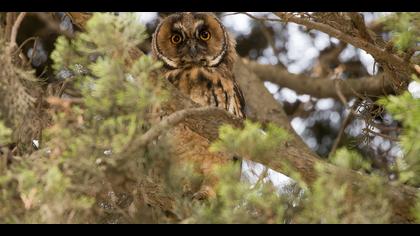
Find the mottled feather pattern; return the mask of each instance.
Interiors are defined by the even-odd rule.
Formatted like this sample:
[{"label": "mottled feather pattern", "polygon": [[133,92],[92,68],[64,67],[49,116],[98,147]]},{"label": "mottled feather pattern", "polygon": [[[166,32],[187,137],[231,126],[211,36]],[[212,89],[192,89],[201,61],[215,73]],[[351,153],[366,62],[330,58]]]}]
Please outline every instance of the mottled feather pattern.
[{"label": "mottled feather pattern", "polygon": [[188,95],[195,102],[203,106],[212,106],[224,109],[236,116],[241,118],[245,118],[244,108],[245,104],[242,93],[235,80],[226,78],[233,78],[232,72],[225,70],[216,69],[211,67],[193,67],[188,69],[178,69],[170,70],[165,73],[165,78],[167,79],[184,94]]},{"label": "mottled feather pattern", "polygon": [[[233,72],[233,66],[237,55],[235,49],[235,42],[213,13],[176,13],[165,18],[158,26],[153,36],[152,45],[153,56],[164,63],[162,70],[163,76],[185,95],[195,102],[203,106],[219,107],[240,118],[245,118],[245,102],[241,90],[235,80]],[[214,167],[231,162],[235,158],[227,153],[215,153],[209,151],[210,141],[196,133],[182,123],[167,132],[170,147],[169,151],[174,161],[180,164],[187,162],[195,165],[197,172],[201,173],[204,177],[199,189],[193,188],[194,198],[203,199],[215,196],[214,187],[217,182],[217,178],[213,173]],[[204,32],[204,37],[199,36]]]}]

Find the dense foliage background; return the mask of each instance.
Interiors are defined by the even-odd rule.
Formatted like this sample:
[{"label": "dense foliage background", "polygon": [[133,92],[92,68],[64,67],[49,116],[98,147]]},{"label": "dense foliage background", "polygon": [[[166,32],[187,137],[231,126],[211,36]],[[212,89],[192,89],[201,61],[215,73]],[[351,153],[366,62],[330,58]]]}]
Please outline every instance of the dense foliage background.
[{"label": "dense foliage background", "polygon": [[[418,50],[420,18],[419,13],[294,13],[217,13],[237,40],[237,51],[241,58],[235,72],[249,105],[247,122],[233,121],[223,113],[196,108],[178,94],[157,72],[161,65],[150,57],[150,37],[161,17],[170,13],[142,14],[94,13],[1,13],[0,44],[0,192],[0,222],[7,223],[364,223],[420,222],[420,203],[418,195],[420,184],[420,142],[419,57]],[[217,189],[218,198],[202,202],[193,201],[182,186],[199,179],[190,166],[176,167],[168,157],[164,131],[174,125],[157,123],[150,117],[157,106],[181,121],[188,116],[196,123],[210,115],[220,119],[219,125],[208,124],[203,130],[219,129],[218,137],[207,136],[213,143],[211,150],[226,152],[260,163],[293,179],[288,185],[280,185],[266,167],[254,180],[237,177],[242,174],[235,164],[218,169],[221,181]],[[269,106],[256,89],[260,87],[269,91],[277,110],[266,112]],[[260,85],[248,89],[243,85],[255,78]]]}]

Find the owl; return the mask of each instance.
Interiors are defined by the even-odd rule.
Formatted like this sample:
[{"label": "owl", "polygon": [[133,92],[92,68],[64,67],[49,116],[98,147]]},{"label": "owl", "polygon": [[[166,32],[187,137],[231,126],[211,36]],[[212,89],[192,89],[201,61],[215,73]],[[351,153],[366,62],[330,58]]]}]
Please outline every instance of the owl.
[{"label": "owl", "polygon": [[233,72],[233,65],[237,56],[235,48],[235,41],[229,34],[216,16],[210,13],[181,13],[171,15],[164,19],[158,26],[154,34],[152,42],[152,50],[154,57],[160,60],[164,63],[163,75],[168,80],[184,94],[188,96],[197,103],[203,106],[212,106],[219,107],[241,118],[245,117],[244,109],[245,105],[244,99],[242,93],[235,80]]},{"label": "owl", "polygon": [[[195,102],[203,106],[219,107],[240,118],[245,118],[245,102],[241,91],[235,80],[233,72],[233,66],[236,58],[235,41],[226,30],[218,18],[212,13],[188,13],[172,14],[161,21],[153,34],[152,45],[152,53],[154,58],[163,62],[162,75],[169,81],[182,93]],[[203,181],[198,191],[194,194],[194,198],[203,199],[214,196],[214,186],[217,182],[217,178],[213,175],[214,167],[232,161],[232,157],[222,153],[212,153],[208,151],[209,141],[181,124],[170,131],[172,136],[171,143],[173,157],[181,162],[188,161],[194,163],[200,173],[204,175]]]}]

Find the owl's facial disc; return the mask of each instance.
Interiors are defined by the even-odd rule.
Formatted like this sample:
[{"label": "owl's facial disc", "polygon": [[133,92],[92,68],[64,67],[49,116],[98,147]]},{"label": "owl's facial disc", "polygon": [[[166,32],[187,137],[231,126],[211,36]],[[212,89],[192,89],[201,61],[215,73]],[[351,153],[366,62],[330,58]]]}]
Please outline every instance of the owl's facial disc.
[{"label": "owl's facial disc", "polygon": [[183,13],[172,15],[166,18],[158,27],[154,36],[154,53],[167,65],[174,68],[179,68],[193,66],[217,66],[222,60],[227,51],[228,43],[227,34],[223,27],[217,18],[211,14],[201,13]]}]

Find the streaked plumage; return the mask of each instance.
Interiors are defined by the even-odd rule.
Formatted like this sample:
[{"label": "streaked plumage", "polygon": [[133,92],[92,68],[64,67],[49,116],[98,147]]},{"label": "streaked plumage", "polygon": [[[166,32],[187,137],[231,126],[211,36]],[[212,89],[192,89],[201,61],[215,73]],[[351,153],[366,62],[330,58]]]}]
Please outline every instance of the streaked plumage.
[{"label": "streaked plumage", "polygon": [[[233,65],[236,58],[235,42],[214,14],[208,13],[177,13],[167,17],[159,24],[153,36],[152,49],[154,57],[164,63],[162,70],[164,77],[183,93],[202,106],[212,106],[224,109],[240,118],[245,118],[245,102],[241,91],[235,80],[233,72]],[[213,187],[217,181],[212,172],[215,166],[232,161],[232,157],[222,153],[212,153],[207,150],[211,142],[181,124],[170,131],[171,139],[171,155],[181,162],[189,161],[195,164],[204,177],[201,187],[194,197],[200,199],[207,198],[214,195]]]},{"label": "streaked plumage", "polygon": [[[164,67],[163,72],[166,78],[178,88],[182,92],[187,95],[194,101],[204,106],[213,106],[222,108],[239,117],[245,118],[244,109],[245,104],[242,93],[236,82],[232,71],[234,62],[236,58],[235,43],[218,19],[213,14],[207,13],[181,13],[172,15],[163,20],[157,28],[153,38],[152,48],[154,56],[164,62]],[[211,35],[209,40],[205,41],[200,39],[199,35],[201,31],[207,31]],[[175,44],[171,42],[171,38],[174,34],[178,34],[183,38],[181,43]]]}]

